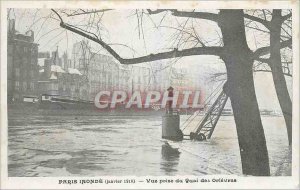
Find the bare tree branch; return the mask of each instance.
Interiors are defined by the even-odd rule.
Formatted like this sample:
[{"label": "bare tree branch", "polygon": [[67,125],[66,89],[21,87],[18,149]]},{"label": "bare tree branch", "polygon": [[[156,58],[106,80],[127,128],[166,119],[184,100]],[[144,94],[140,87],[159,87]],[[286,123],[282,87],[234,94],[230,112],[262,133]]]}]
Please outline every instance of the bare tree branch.
[{"label": "bare tree branch", "polygon": [[152,11],[151,9],[147,9],[148,13],[151,14],[156,14],[166,11],[171,10],[173,9],[159,9]]},{"label": "bare tree branch", "polygon": [[82,12],[80,13],[75,13],[69,14],[65,12],[64,12],[68,17],[82,15],[86,14],[99,13],[100,12],[101,13],[112,10],[114,9],[103,9],[91,11],[85,11],[81,9]]},{"label": "bare tree branch", "polygon": [[[271,70],[267,70],[257,69],[259,70],[255,70],[252,72],[273,72]],[[282,73],[287,76],[292,77],[292,74],[288,73]]]},{"label": "bare tree branch", "polygon": [[270,27],[269,21],[262,19],[258,17],[247,14],[244,14],[244,18],[246,18],[260,23],[265,26],[265,27],[269,29]]},{"label": "bare tree branch", "polygon": [[[152,54],[135,58],[123,58],[113,49],[106,43],[102,40],[98,38],[92,36],[76,28],[71,25],[64,23],[60,16],[59,17],[61,20],[60,25],[61,27],[80,35],[95,42],[99,44],[105,49],[116,59],[122,64],[136,64],[144,62],[149,62],[153,61],[166,59],[180,57],[196,55],[214,55],[218,56],[221,55],[223,48],[218,46],[214,47],[197,47],[185,49],[181,50],[175,49],[171,51],[154,54]],[[59,15],[56,11],[52,9],[52,11]]]},{"label": "bare tree branch", "polygon": [[270,34],[269,33],[271,32],[264,30],[257,28],[259,27],[246,26],[248,28],[256,30],[262,32]]},{"label": "bare tree branch", "polygon": [[292,12],[286,15],[282,16],[283,21],[284,21],[292,17]]},{"label": "bare tree branch", "polygon": [[[245,18],[258,22],[262,24],[267,28],[270,29],[270,21],[266,20],[266,18],[264,14],[265,19],[262,19],[258,17],[252,15],[246,14],[244,14],[244,18]],[[283,22],[288,19],[292,16],[292,13],[290,13],[284,16],[281,16],[281,21]]]},{"label": "bare tree branch", "polygon": [[170,11],[173,16],[182,17],[196,18],[209,20],[217,22],[218,20],[218,14],[211,13],[205,12],[195,12],[179,11],[175,9],[158,9],[154,11],[147,9],[148,13],[151,14],[157,14],[166,11]]},{"label": "bare tree branch", "polygon": [[209,20],[217,22],[219,18],[219,15],[214,13],[202,12],[191,12],[181,11],[173,10],[172,13],[173,16],[181,17],[185,17],[196,18]]},{"label": "bare tree branch", "polygon": [[53,9],[51,9],[59,18],[62,23],[63,21],[61,17],[58,13],[58,12]]},{"label": "bare tree branch", "polygon": [[260,62],[267,63],[269,64],[270,62],[269,58],[263,58],[257,57],[259,58],[254,59]]},{"label": "bare tree branch", "polygon": [[[270,52],[270,46],[265,46],[267,47],[262,47],[257,49],[253,54],[253,58],[256,59],[257,59],[261,56],[266,55]],[[287,47],[291,47],[292,43],[292,39],[290,39],[285,41],[284,41],[280,43],[280,47],[283,48]]]},{"label": "bare tree branch", "polygon": [[262,11],[264,16],[264,20],[267,20],[266,14],[264,8]]},{"label": "bare tree branch", "polygon": [[[144,62],[148,62],[172,58],[188,56],[197,55],[212,55],[221,56],[223,52],[223,47],[218,46],[206,47],[196,47],[179,50],[176,48],[171,51],[163,52],[155,54],[151,54],[144,56],[133,58],[122,58],[109,44],[105,43],[102,39],[97,37],[96,35],[92,36],[88,34],[84,31],[71,25],[64,23],[60,15],[56,11],[52,9],[53,12],[59,17],[60,21],[60,25],[61,27],[78,34],[91,40],[101,45],[105,49],[116,59],[122,64],[135,64]],[[171,11],[174,16],[194,18],[200,18],[212,20],[217,21],[218,19],[218,15],[213,13],[192,12],[188,12],[173,10],[169,10],[167,11]],[[258,48],[253,54],[253,59],[262,61],[267,62],[267,60],[259,57],[265,55],[270,52],[270,47],[268,46],[266,47]],[[258,21],[269,27],[269,21],[253,16],[244,13],[245,18],[251,19],[255,21]],[[292,43],[292,39],[291,39],[281,42],[281,48],[290,47]],[[154,11],[148,10],[149,13],[154,14],[166,11],[168,9],[161,9]]]}]

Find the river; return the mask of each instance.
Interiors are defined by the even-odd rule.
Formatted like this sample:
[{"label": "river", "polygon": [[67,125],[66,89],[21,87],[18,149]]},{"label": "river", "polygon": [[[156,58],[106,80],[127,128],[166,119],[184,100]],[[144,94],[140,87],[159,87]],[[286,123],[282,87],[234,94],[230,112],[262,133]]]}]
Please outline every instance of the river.
[{"label": "river", "polygon": [[[185,141],[172,143],[179,148],[180,154],[170,155],[162,148],[165,142],[161,138],[161,117],[157,116],[52,116],[44,116],[36,114],[25,115],[9,115],[8,138],[8,176],[13,177],[20,177],[49,176],[53,177],[64,176],[96,176],[113,175],[120,176],[124,175],[137,176],[151,175],[155,176],[168,175],[193,175],[230,174],[242,175],[238,143],[234,121],[232,116],[222,116],[211,139],[204,142]],[[283,117],[262,117],[269,153],[271,175],[280,175],[290,151],[288,144]],[[181,116],[182,123],[188,116]]]}]

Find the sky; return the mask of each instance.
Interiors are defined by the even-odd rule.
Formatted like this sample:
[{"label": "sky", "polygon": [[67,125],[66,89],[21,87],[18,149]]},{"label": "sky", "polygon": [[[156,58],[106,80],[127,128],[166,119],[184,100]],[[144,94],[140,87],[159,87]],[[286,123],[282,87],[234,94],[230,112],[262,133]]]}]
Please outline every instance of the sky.
[{"label": "sky", "polygon": [[[101,18],[97,29],[97,20],[101,15],[95,18],[90,18],[90,15],[85,15],[69,17],[60,10],[59,12],[65,22],[90,31],[98,34],[103,40],[110,44],[123,58],[128,58],[156,53],[160,52],[169,51],[175,48],[177,43],[176,36],[183,33],[178,31],[179,27],[184,25],[188,30],[193,26],[198,34],[199,38],[206,42],[207,46],[217,46],[221,44],[220,36],[221,32],[217,24],[211,21],[197,19],[192,21],[185,18],[176,18],[167,13],[163,13],[149,16],[138,10],[113,10],[105,12]],[[35,42],[39,44],[39,51],[55,51],[57,47],[61,55],[65,50],[71,56],[73,44],[82,40],[82,37],[64,29],[60,28],[58,17],[49,9],[11,9],[8,14],[10,18],[16,19],[16,30],[22,33],[32,29],[35,33]],[[218,72],[225,72],[225,65],[217,56],[193,56],[182,58],[173,65],[178,68],[183,68],[204,74]],[[272,109],[279,110],[279,105],[276,96],[272,79],[270,73],[255,73],[256,92],[260,107],[264,109],[268,108]],[[251,50],[255,50],[256,48],[269,45],[269,38],[263,33],[247,29],[247,41]],[[108,54],[98,44],[91,42],[92,50],[99,53]],[[151,65],[163,63],[170,63],[175,60],[152,61]],[[178,49],[193,46],[193,42],[189,42],[184,45],[180,45]],[[72,10],[62,10],[69,14],[73,12]],[[89,22],[92,23],[93,28],[87,26]],[[288,77],[289,88],[291,89],[291,82]],[[218,12],[214,9],[213,12]],[[259,26],[263,29],[265,27]]]}]

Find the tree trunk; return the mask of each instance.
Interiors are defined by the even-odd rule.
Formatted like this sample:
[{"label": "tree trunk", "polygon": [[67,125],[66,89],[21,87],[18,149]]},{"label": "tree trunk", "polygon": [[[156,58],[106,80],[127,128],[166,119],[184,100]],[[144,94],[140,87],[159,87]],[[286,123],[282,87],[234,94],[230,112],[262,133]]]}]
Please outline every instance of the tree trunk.
[{"label": "tree trunk", "polygon": [[289,95],[288,90],[283,72],[281,60],[280,43],[280,37],[282,21],[281,10],[273,10],[272,21],[271,19],[270,26],[270,60],[269,64],[271,68],[274,83],[276,92],[279,102],[285,121],[287,130],[289,145],[293,144],[292,143],[292,104],[291,99]]},{"label": "tree trunk", "polygon": [[269,176],[270,174],[268,154],[265,138],[254,87],[253,73],[252,68],[254,60],[251,57],[252,53],[247,44],[246,40],[243,14],[243,10],[220,10],[220,19],[218,23],[222,31],[224,46],[224,51],[221,57],[225,63],[227,71],[227,82],[224,88],[225,93],[230,97],[236,125],[241,157],[243,174],[258,176]]}]

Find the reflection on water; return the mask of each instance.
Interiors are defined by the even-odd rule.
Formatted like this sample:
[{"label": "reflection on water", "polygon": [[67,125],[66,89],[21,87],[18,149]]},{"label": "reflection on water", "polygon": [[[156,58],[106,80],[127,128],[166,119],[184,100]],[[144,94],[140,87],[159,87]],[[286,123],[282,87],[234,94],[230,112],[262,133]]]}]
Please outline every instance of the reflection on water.
[{"label": "reflection on water", "polygon": [[[155,176],[170,175],[194,175],[229,174],[241,175],[241,167],[239,151],[233,117],[221,117],[211,140],[200,142],[189,141],[173,142],[171,148],[161,138],[161,116],[155,116],[75,116],[31,115],[8,115],[8,176],[13,177],[19,177],[50,176],[54,177],[65,176],[77,176],[130,175],[140,176],[151,175]],[[271,173],[275,174],[285,158],[288,147],[286,134],[283,119],[268,117],[263,119],[269,153]],[[181,116],[181,123],[188,116]],[[178,151],[172,147],[180,147]]]},{"label": "reflection on water", "polygon": [[173,148],[168,144],[170,143],[164,142],[166,143],[162,145],[161,150],[162,159],[161,162],[161,169],[165,171],[165,175],[171,175],[177,172],[177,167],[179,163],[180,153],[178,149],[179,148]]}]

